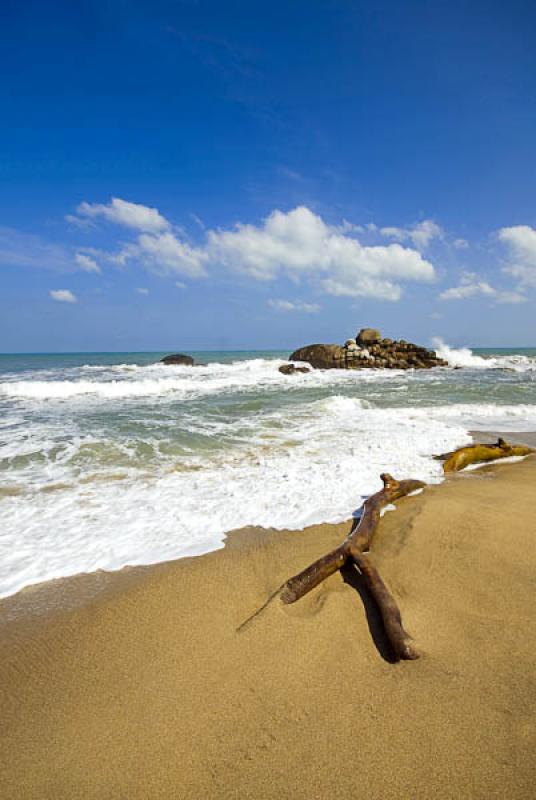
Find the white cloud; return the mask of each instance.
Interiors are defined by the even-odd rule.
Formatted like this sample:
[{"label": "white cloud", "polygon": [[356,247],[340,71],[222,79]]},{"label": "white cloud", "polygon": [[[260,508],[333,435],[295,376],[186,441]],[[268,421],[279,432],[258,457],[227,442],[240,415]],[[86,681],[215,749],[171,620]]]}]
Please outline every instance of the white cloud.
[{"label": "white cloud", "polygon": [[439,295],[440,300],[460,300],[482,295],[492,297],[496,303],[505,304],[518,304],[526,301],[526,297],[519,292],[498,290],[492,286],[486,281],[479,280],[476,273],[464,273],[459,286],[448,288]]},{"label": "white cloud", "polygon": [[49,295],[52,299],[58,302],[73,303],[77,303],[77,298],[70,290],[66,289],[60,289],[56,290],[50,290]]},{"label": "white cloud", "polygon": [[388,238],[392,238],[400,242],[411,241],[416,248],[420,250],[425,250],[434,238],[444,238],[444,232],[442,228],[432,220],[425,220],[412,227],[407,227],[403,228],[391,226],[392,227],[382,227],[379,231],[381,235]]},{"label": "white cloud", "polygon": [[269,281],[285,275],[295,281],[303,279],[315,282],[329,294],[373,297],[396,301],[401,295],[400,281],[432,281],[435,276],[434,267],[415,250],[396,244],[385,246],[363,246],[347,229],[329,225],[306,207],[299,207],[286,213],[275,209],[260,226],[239,223],[229,230],[208,230],[202,246],[194,246],[170,231],[157,234],[142,233],[136,241],[123,248],[116,259],[120,264],[134,258],[157,273],[177,273],[193,277],[206,276],[208,268],[238,272],[256,280]]},{"label": "white cloud", "polygon": [[321,309],[320,305],[316,304],[307,303],[299,301],[291,301],[280,299],[268,299],[268,305],[278,311],[289,312],[318,313]]},{"label": "white cloud", "polygon": [[517,225],[519,226],[506,227],[499,230],[498,235],[499,239],[506,245],[510,252],[511,262],[503,270],[519,280],[522,285],[536,287],[536,229],[526,225]]},{"label": "white cloud", "polygon": [[336,227],[330,226],[306,207],[298,207],[287,213],[276,210],[269,215],[261,226],[239,224],[231,231],[209,231],[206,251],[211,262],[245,274],[258,280],[272,280],[282,274],[296,280],[302,278],[317,279],[328,294],[377,297],[384,299],[398,299],[400,291],[397,281],[431,281],[435,276],[433,266],[416,251],[396,244],[378,247],[362,246],[357,238],[340,232]]},{"label": "white cloud", "polygon": [[101,273],[101,270],[94,258],[91,257],[83,253],[76,253],[75,257],[75,261],[78,266],[84,271],[92,273]]},{"label": "white cloud", "polygon": [[468,241],[462,238],[458,238],[453,241],[453,246],[457,249],[465,249],[469,248],[469,244]]},{"label": "white cloud", "polygon": [[322,286],[326,293],[336,296],[343,297],[351,297],[366,296],[388,301],[397,301],[401,298],[402,292],[401,288],[397,285],[389,281],[383,281],[367,278],[363,278],[360,282],[359,291],[347,283],[332,279],[327,279],[322,282]]},{"label": "white cloud", "polygon": [[461,285],[450,288],[442,292],[439,296],[441,300],[455,300],[466,299],[478,295],[496,295],[496,290],[485,281],[473,282],[462,279]]},{"label": "white cloud", "polygon": [[480,282],[476,284],[468,284],[450,288],[442,292],[439,296],[441,300],[450,300],[465,299],[479,294],[490,295],[494,295],[495,291],[487,282]]},{"label": "white cloud", "polygon": [[529,226],[525,225],[506,227],[499,230],[499,239],[509,245],[516,256],[523,260],[529,261],[536,264],[536,230]]},{"label": "white cloud", "polygon": [[183,290],[187,288],[187,286],[184,282],[178,281],[176,281],[175,284],[176,288]]},{"label": "white cloud", "polygon": [[148,288],[140,287],[136,289],[136,292],[140,294],[141,295],[147,295],[149,294],[149,290]]},{"label": "white cloud", "polygon": [[77,216],[68,215],[68,221],[90,221],[101,217],[112,223],[145,232],[155,233],[169,229],[170,224],[159,212],[156,208],[130,202],[113,197],[108,204],[89,203],[85,202],[80,203],[76,210]]},{"label": "white cloud", "polygon": [[192,247],[188,242],[182,241],[174,234],[170,232],[157,235],[143,234],[139,236],[136,243],[128,245],[119,254],[118,258],[123,264],[130,259],[138,260],[159,274],[177,273],[191,277],[202,277],[206,275],[205,265],[208,260],[208,254],[201,248]]},{"label": "white cloud", "polygon": [[495,297],[497,303],[504,304],[518,304],[526,302],[528,298],[520,292],[516,291],[497,291]]}]

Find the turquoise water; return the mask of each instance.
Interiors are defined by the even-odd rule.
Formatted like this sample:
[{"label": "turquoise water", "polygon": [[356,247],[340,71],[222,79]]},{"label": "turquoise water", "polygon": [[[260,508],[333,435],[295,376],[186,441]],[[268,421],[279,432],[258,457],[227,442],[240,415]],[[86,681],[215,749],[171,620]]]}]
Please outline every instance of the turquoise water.
[{"label": "turquoise water", "polygon": [[426,371],[312,371],[309,375],[282,376],[277,368],[289,356],[287,351],[191,353],[200,367],[170,367],[157,363],[165,353],[26,354],[0,356],[0,596],[40,580],[102,568],[111,569],[203,552],[221,546],[226,531],[249,524],[297,528],[313,522],[346,519],[369,492],[377,490],[380,471],[432,481],[442,478],[434,454],[470,441],[468,430],[536,430],[536,348],[497,350],[454,350],[439,344],[440,352],[453,366]]},{"label": "turquoise water", "polygon": [[[156,352],[115,352],[51,353],[5,354],[0,354],[0,377],[2,373],[23,372],[29,370],[46,370],[58,368],[72,368],[86,365],[107,365],[126,364],[149,365],[157,362],[169,353],[169,351]],[[254,358],[288,358],[291,351],[271,351],[182,351],[195,358],[196,363],[205,364],[213,362],[230,363],[236,360],[242,360]]]}]

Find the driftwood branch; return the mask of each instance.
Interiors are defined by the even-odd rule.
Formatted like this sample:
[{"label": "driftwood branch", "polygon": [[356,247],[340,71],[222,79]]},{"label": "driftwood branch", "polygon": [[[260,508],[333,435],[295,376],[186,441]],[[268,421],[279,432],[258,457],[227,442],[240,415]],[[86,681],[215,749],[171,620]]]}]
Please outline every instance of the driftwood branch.
[{"label": "driftwood branch", "polygon": [[281,595],[282,601],[287,604],[295,602],[349,562],[353,562],[359,571],[370,593],[376,602],[382,615],[385,631],[397,659],[414,659],[419,657],[402,625],[401,615],[395,600],[380,577],[379,573],[365,553],[369,550],[372,539],[380,519],[382,509],[396,500],[423,488],[425,483],[415,480],[397,481],[389,474],[382,474],[383,489],[370,497],[365,501],[359,521],[353,527],[349,535],[341,545],[287,581],[282,588]]},{"label": "driftwood branch", "polygon": [[[418,654],[412,644],[411,639],[404,629],[398,605],[383,581],[378,571],[366,554],[370,547],[373,536],[380,520],[382,509],[396,500],[423,488],[426,484],[417,480],[398,481],[388,474],[381,474],[384,488],[364,501],[361,518],[352,528],[347,538],[336,548],[310,565],[301,572],[291,578],[281,587],[280,598],[286,604],[294,603],[331,575],[340,570],[348,563],[353,563],[358,570],[369,592],[374,599],[381,613],[386,634],[396,657],[400,659],[417,659]],[[437,456],[443,463],[444,473],[459,471],[471,464],[488,462],[507,457],[529,455],[534,449],[521,445],[511,445],[500,437],[496,444],[476,444]]]},{"label": "driftwood branch", "polygon": [[387,588],[375,566],[371,562],[368,556],[362,553],[353,553],[353,559],[361,574],[368,590],[376,602],[381,614],[386,635],[397,658],[405,660],[418,659],[418,654],[411,642],[411,638],[404,629],[399,608],[394,598]]},{"label": "driftwood branch", "polygon": [[503,439],[499,438],[496,444],[476,444],[460,448],[454,451],[437,456],[437,459],[443,461],[443,469],[445,474],[453,472],[459,471],[472,464],[483,463],[513,456],[526,456],[535,451],[531,448],[523,445],[511,445]]}]

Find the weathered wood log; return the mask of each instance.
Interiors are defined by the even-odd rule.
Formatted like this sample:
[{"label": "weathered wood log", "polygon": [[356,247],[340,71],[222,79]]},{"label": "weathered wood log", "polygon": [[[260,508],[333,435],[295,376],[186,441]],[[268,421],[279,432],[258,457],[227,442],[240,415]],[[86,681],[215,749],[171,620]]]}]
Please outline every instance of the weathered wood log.
[{"label": "weathered wood log", "polygon": [[290,604],[298,600],[330,576],[341,569],[345,564],[349,556],[347,539],[338,548],[314,562],[301,572],[289,579],[282,588],[281,593],[281,598],[285,604]]},{"label": "weathered wood log", "polygon": [[352,557],[362,576],[366,586],[379,608],[387,637],[397,658],[404,660],[413,660],[419,657],[418,653],[411,642],[411,638],[403,628],[400,610],[394,598],[385,585],[377,569],[372,563],[367,555],[360,553],[354,553]]},{"label": "weathered wood log", "polygon": [[[382,509],[396,500],[423,488],[427,484],[416,480],[397,481],[387,473],[381,475],[384,488],[367,499],[363,505],[361,517],[352,527],[348,537],[336,548],[287,581],[280,589],[279,596],[285,604],[294,603],[348,563],[353,563],[358,570],[369,592],[374,599],[381,613],[385,632],[397,659],[415,659],[419,656],[403,626],[400,611],[394,598],[387,588],[378,571],[365,553],[369,550],[374,533],[380,520]],[[471,464],[482,463],[513,456],[526,456],[536,451],[532,448],[522,445],[511,445],[500,437],[496,444],[476,444],[437,456],[437,460],[442,460],[445,473],[458,471]]]},{"label": "weathered wood log", "polygon": [[534,449],[523,445],[512,445],[508,443],[503,439],[499,438],[496,444],[476,444],[460,448],[454,451],[440,455],[436,458],[443,461],[443,469],[445,474],[453,472],[459,471],[472,464],[483,463],[513,456],[526,456],[534,452]]},{"label": "weathered wood log", "polygon": [[376,602],[381,613],[386,634],[395,655],[399,659],[416,659],[418,655],[402,625],[401,615],[396,602],[381,578],[378,571],[364,553],[369,550],[372,539],[380,519],[382,509],[396,500],[425,487],[423,481],[411,480],[397,481],[387,473],[381,475],[384,488],[367,499],[363,505],[361,517],[353,526],[347,539],[338,547],[309,566],[304,570],[290,579],[283,585],[280,596],[284,603],[289,604],[298,600],[328,577],[343,567],[348,561],[352,561],[359,571],[370,593]]},{"label": "weathered wood log", "polygon": [[366,552],[369,548],[374,533],[380,519],[381,511],[396,500],[424,488],[427,484],[418,480],[407,480],[397,481],[389,473],[384,473],[380,476],[384,485],[383,489],[370,497],[364,502],[361,516],[353,527],[348,539],[352,546],[362,552]]}]

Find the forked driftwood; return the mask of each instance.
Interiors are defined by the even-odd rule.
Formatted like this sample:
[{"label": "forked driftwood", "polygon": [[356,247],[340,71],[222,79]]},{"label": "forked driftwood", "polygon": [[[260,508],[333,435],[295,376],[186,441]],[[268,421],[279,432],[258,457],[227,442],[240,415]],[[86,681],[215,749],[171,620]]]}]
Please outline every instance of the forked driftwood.
[{"label": "forked driftwood", "polygon": [[[403,626],[400,611],[394,598],[385,585],[378,571],[366,554],[369,548],[383,508],[398,499],[423,488],[426,484],[417,480],[397,481],[387,473],[381,475],[384,488],[366,500],[358,523],[353,526],[350,533],[341,545],[313,563],[301,572],[291,578],[281,587],[280,596],[284,603],[289,604],[298,600],[348,563],[353,563],[358,569],[368,590],[374,599],[381,613],[386,634],[397,659],[415,659],[419,656]],[[500,437],[496,444],[475,444],[435,457],[443,462],[444,473],[456,472],[471,464],[482,463],[513,456],[526,456],[536,451],[523,445],[511,445]]]},{"label": "forked driftwood", "polygon": [[423,488],[427,484],[417,480],[404,480],[399,482],[387,473],[380,475],[384,485],[382,490],[371,496],[364,503],[361,518],[341,545],[287,581],[282,588],[280,596],[284,603],[289,604],[298,600],[328,577],[340,569],[348,562],[354,563],[358,569],[368,590],[373,597],[381,613],[386,634],[397,659],[417,659],[418,655],[407,632],[403,628],[400,611],[394,598],[387,588],[377,570],[366,554],[369,548],[383,508],[398,499]]},{"label": "forked driftwood", "polygon": [[503,439],[499,438],[496,444],[476,444],[460,448],[454,451],[437,456],[436,458],[443,461],[443,469],[445,474],[453,472],[459,471],[472,464],[483,463],[513,456],[526,456],[535,451],[531,448],[523,445],[512,445],[508,443]]}]

